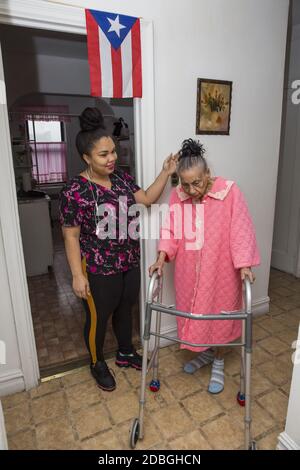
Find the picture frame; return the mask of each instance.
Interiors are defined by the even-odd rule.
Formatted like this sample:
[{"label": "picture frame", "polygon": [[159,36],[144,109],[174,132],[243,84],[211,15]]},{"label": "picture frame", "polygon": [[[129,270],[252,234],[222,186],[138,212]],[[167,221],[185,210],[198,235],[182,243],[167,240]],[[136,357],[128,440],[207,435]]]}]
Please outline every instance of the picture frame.
[{"label": "picture frame", "polygon": [[198,78],[197,83],[197,102],[196,125],[196,134],[217,135],[230,135],[230,129],[231,106],[232,96],[232,81]]}]

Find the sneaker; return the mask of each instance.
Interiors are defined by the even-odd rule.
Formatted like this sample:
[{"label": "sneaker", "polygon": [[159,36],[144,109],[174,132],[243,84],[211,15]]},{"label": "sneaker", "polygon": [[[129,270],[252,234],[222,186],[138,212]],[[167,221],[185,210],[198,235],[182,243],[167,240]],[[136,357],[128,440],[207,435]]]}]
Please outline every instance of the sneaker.
[{"label": "sneaker", "polygon": [[133,348],[133,352],[130,354],[123,354],[118,351],[117,354],[115,364],[120,367],[131,367],[141,371],[142,367],[142,361],[143,359],[141,355],[139,355]]},{"label": "sneaker", "polygon": [[105,391],[112,391],[116,388],[116,384],[115,380],[108,367],[105,361],[97,361],[95,365],[91,365],[90,367],[92,376],[94,377],[99,387],[100,388]]}]

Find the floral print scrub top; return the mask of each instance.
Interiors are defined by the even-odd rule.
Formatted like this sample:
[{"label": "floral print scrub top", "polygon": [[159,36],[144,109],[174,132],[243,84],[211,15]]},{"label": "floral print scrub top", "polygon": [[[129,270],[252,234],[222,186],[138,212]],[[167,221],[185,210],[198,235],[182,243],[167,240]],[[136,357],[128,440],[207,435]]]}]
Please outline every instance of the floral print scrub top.
[{"label": "floral print scrub top", "polygon": [[[137,234],[139,229],[137,219],[138,213],[128,216],[128,210],[135,202],[134,193],[140,190],[139,186],[135,184],[134,178],[127,173],[116,170],[110,177],[112,185],[111,189],[92,182],[80,175],[73,178],[62,190],[60,196],[60,223],[66,227],[80,226],[80,246],[82,258],[86,257],[87,272],[94,274],[111,275],[126,271],[139,266],[140,262],[140,246]],[[95,232],[98,225],[99,231],[99,222],[103,232],[100,240]],[[133,232],[133,236],[128,235]]]}]

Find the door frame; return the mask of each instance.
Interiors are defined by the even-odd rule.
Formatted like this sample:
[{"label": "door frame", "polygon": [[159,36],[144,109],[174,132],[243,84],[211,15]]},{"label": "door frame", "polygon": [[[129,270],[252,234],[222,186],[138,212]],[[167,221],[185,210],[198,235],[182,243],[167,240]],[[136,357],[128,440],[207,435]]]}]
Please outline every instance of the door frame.
[{"label": "door frame", "polygon": [[[28,290],[19,220],[12,155],[6,100],[5,81],[1,80],[0,85],[0,102],[5,110],[3,118],[0,118],[0,134],[3,153],[0,192],[0,217],[4,248],[6,256],[7,275],[20,355],[20,359],[24,382],[26,390],[36,386],[40,377]],[[153,22],[141,18],[142,32],[142,48],[144,52],[142,58],[143,80],[143,98],[134,100],[135,146],[137,181],[141,187],[147,187],[155,178],[156,147],[155,140],[154,78]],[[40,1],[34,0],[21,1],[17,0],[11,0],[6,4],[0,6],[0,24],[5,24],[47,30],[86,35],[84,9],[70,6],[43,2],[42,9]],[[143,332],[144,320],[144,309],[146,294],[146,281],[148,277],[146,268],[156,256],[156,244],[152,242],[147,242],[147,251],[142,240],[141,245],[141,274],[140,309],[140,331]]]}]

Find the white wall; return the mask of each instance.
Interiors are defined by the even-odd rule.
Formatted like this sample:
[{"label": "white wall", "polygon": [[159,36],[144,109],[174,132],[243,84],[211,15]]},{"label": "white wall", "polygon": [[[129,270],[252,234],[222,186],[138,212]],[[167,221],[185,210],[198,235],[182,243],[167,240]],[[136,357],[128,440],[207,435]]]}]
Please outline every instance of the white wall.
[{"label": "white wall", "polygon": [[283,127],[278,176],[278,182],[272,256],[272,265],[276,268],[293,274],[300,277],[300,187],[299,183],[300,177],[300,161],[299,157],[300,149],[300,105],[293,104],[291,98],[293,91],[291,85],[293,81],[300,79],[300,25],[293,25],[291,40],[289,66],[285,92],[285,112],[283,116]]}]

